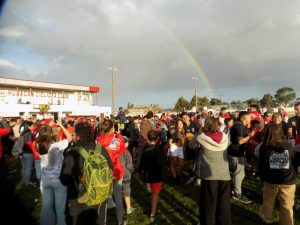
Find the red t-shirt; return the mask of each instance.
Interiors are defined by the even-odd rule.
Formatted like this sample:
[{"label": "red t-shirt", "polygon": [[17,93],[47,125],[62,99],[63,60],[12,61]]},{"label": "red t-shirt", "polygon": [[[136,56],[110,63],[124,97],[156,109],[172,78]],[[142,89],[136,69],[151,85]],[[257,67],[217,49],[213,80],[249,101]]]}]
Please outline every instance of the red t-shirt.
[{"label": "red t-shirt", "polygon": [[227,113],[223,113],[225,114],[221,114],[220,113],[219,118],[225,118],[223,119],[230,118],[230,115]]},{"label": "red t-shirt", "polygon": [[252,121],[256,120],[260,122],[262,118],[260,114],[258,113],[260,112],[254,111],[250,113],[251,121]]}]

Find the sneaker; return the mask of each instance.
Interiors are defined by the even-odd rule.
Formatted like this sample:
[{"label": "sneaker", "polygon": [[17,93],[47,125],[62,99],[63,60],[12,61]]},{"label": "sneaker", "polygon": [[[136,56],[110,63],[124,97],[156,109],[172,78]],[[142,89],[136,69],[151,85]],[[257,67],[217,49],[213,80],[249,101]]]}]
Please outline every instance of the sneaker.
[{"label": "sneaker", "polygon": [[150,221],[151,223],[155,222],[156,218],[156,215],[151,215],[150,217]]},{"label": "sneaker", "polygon": [[34,204],[38,203],[38,199],[36,197],[34,200]]},{"label": "sneaker", "polygon": [[245,196],[241,194],[235,194],[231,197],[234,198],[232,199],[242,202],[240,203],[249,204],[253,202],[250,200]]},{"label": "sneaker", "polygon": [[162,214],[160,210],[157,210],[156,214],[155,215],[151,215],[150,217],[150,221],[151,223],[155,222],[159,220],[164,220],[166,217]]},{"label": "sneaker", "polygon": [[186,185],[188,185],[192,183],[193,181],[194,183],[194,178],[192,177],[190,177],[185,184]]},{"label": "sneaker", "polygon": [[196,179],[196,182],[195,180],[194,186],[199,187],[201,186],[201,179]]},{"label": "sneaker", "polygon": [[127,214],[129,214],[133,213],[136,209],[132,207],[126,210],[127,212]]}]

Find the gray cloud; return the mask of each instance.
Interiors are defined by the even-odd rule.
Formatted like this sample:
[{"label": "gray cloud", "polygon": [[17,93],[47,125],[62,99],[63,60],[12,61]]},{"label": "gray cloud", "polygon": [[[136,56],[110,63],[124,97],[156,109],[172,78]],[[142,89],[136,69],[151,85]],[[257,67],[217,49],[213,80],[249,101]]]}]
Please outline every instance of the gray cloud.
[{"label": "gray cloud", "polygon": [[[135,0],[116,1],[80,0],[43,1],[27,0],[8,1],[1,16],[0,27],[0,38],[23,49],[28,55],[20,56],[4,53],[0,44],[0,58],[10,61],[19,68],[24,68],[16,63],[23,60],[22,65],[27,64],[23,71],[0,66],[1,76],[28,77],[42,80],[100,86],[102,91],[100,97],[102,105],[111,105],[111,72],[107,68],[112,65],[118,68],[116,75],[117,97],[117,104],[126,105],[128,101],[136,104],[146,102],[158,103],[168,107],[172,106],[180,95],[190,98],[193,93],[193,85],[191,77],[198,73],[191,61],[191,56],[200,65],[214,88],[215,93],[209,93],[202,79],[198,81],[200,94],[217,98],[221,93],[224,99],[232,100],[239,96],[244,98],[275,91],[282,86],[290,86],[297,90],[296,82],[300,66],[297,61],[300,57],[300,45],[298,44],[300,36],[300,1],[292,1],[287,4],[281,0],[253,1],[249,2],[229,0],[192,1],[174,0],[157,1]],[[43,68],[37,69],[30,58],[33,54],[42,58]],[[243,92],[232,94],[232,89],[242,89],[248,87],[249,93]]]}]

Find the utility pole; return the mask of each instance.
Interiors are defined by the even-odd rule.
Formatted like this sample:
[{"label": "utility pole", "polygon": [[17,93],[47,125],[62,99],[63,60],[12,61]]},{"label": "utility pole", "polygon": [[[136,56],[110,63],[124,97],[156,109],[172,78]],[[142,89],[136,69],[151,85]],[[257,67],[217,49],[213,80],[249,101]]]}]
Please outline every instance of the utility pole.
[{"label": "utility pole", "polygon": [[198,77],[192,77],[193,81],[194,79],[194,84],[195,98],[195,102],[196,114],[197,112],[198,106],[197,97],[196,82],[197,79],[198,81]]},{"label": "utility pole", "polygon": [[114,92],[115,87],[113,86],[115,86],[114,83],[115,78],[114,78],[116,70],[117,72],[118,70],[118,69],[112,66],[107,68],[112,71],[112,115],[115,116],[115,90]]}]

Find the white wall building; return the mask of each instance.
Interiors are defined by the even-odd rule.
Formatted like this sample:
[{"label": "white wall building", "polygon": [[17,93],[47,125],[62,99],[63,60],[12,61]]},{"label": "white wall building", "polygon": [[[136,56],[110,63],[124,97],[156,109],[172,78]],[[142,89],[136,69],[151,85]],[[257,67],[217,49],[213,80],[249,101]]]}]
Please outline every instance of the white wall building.
[{"label": "white wall building", "polygon": [[110,115],[111,111],[111,107],[100,107],[93,104],[93,96],[97,98],[96,94],[100,92],[100,88],[95,86],[70,85],[66,84],[16,79],[6,78],[0,78],[0,116],[5,117],[30,116],[35,115],[38,117],[42,115],[44,117],[49,117],[54,113],[58,113],[61,117],[72,116],[98,116],[102,113],[106,116]]}]

